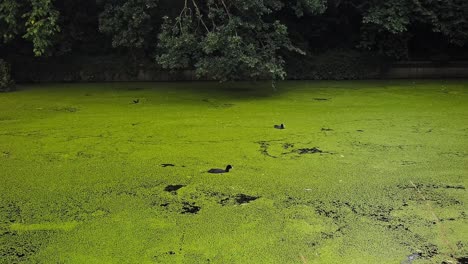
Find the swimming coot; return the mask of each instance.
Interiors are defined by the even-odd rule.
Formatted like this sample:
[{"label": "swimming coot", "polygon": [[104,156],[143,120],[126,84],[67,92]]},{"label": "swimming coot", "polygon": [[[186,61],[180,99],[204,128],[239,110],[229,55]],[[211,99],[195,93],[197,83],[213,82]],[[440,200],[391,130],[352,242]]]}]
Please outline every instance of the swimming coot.
[{"label": "swimming coot", "polygon": [[138,99],[134,100],[133,101],[134,104],[138,104],[140,100]]},{"label": "swimming coot", "polygon": [[225,173],[230,172],[228,171],[233,168],[232,167],[231,165],[227,165],[226,169],[222,169],[214,168],[216,169],[211,169],[207,172],[212,173]]},{"label": "swimming coot", "polygon": [[274,125],[274,128],[279,129],[284,129],[284,127],[285,129],[284,124],[279,124],[281,125]]}]

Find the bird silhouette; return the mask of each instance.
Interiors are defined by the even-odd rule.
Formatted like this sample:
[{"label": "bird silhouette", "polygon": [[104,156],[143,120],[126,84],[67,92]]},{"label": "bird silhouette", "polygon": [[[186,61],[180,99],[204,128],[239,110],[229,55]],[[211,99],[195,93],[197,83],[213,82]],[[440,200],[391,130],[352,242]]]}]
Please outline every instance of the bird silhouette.
[{"label": "bird silhouette", "polygon": [[228,171],[233,168],[232,167],[231,165],[227,165],[226,168],[227,169],[221,169],[215,168],[216,169],[211,169],[207,172],[212,173],[225,173],[230,172]]},{"label": "bird silhouette", "polygon": [[134,100],[133,101],[134,104],[138,104],[140,100],[138,99]]},{"label": "bird silhouette", "polygon": [[274,125],[274,128],[279,129],[285,129],[284,124],[279,124],[281,125]]}]

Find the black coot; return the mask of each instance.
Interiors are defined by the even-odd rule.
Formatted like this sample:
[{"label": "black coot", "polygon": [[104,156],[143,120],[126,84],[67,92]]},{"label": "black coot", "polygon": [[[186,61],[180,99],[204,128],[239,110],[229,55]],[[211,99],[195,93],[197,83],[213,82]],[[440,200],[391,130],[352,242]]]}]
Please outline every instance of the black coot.
[{"label": "black coot", "polygon": [[219,169],[217,168],[211,169],[207,172],[212,173],[225,173],[229,172],[229,171],[232,167],[231,165],[227,165],[226,169]]},{"label": "black coot", "polygon": [[284,124],[279,124],[281,125],[274,125],[274,128],[279,129],[285,129]]}]

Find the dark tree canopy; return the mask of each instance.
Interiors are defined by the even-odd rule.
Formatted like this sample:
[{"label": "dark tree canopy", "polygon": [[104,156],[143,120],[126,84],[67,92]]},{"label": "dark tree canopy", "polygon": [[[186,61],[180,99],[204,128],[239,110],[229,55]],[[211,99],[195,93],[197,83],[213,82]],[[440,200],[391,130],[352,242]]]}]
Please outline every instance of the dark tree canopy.
[{"label": "dark tree canopy", "polygon": [[[202,1],[186,1],[179,16],[174,19],[166,17],[159,38],[159,54],[156,59],[162,66],[170,69],[195,67],[198,75],[220,80],[252,79],[269,76],[273,79],[282,79],[286,76],[283,67],[284,61],[280,54],[282,49],[304,53],[293,45],[288,35],[287,27],[275,17],[275,14],[285,8],[284,2],[277,0],[248,0],[226,1],[222,0]],[[294,7],[295,12],[301,15],[306,11],[312,13],[322,13],[324,9],[322,2],[300,0]]]},{"label": "dark tree canopy", "polygon": [[4,44],[19,36],[29,41],[33,44],[33,53],[38,56],[45,54],[46,50],[53,42],[53,37],[60,31],[57,21],[58,21],[59,13],[55,8],[52,0],[33,0],[27,1],[3,0],[0,3],[0,26],[1,34]]},{"label": "dark tree canopy", "polygon": [[436,56],[457,57],[450,53],[456,49],[467,56],[468,32],[468,0],[447,0],[443,1],[425,0],[194,0],[165,0],[1,0],[0,5],[0,57],[5,58],[14,54],[25,56],[47,56],[58,57],[70,54],[82,54],[96,56],[114,54],[132,57],[136,60],[151,60],[166,69],[195,69],[198,76],[224,81],[229,80],[269,78],[274,80],[286,78],[285,62],[299,56],[330,53],[334,51],[371,52],[388,58],[405,60],[417,58],[430,59]]}]

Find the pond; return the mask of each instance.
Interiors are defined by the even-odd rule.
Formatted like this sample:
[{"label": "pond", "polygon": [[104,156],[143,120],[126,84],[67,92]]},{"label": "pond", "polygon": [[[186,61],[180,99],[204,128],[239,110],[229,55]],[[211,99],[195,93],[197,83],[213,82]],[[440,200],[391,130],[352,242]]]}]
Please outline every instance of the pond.
[{"label": "pond", "polygon": [[[468,255],[467,202],[468,166],[468,80],[407,81],[281,82],[274,91],[268,83],[113,83],[20,85],[18,91],[0,95],[0,262],[9,263],[215,263],[435,263],[465,261]],[[233,166],[229,172],[212,174],[206,171],[215,168],[223,170],[229,164]],[[284,129],[274,128],[283,123]]]}]

